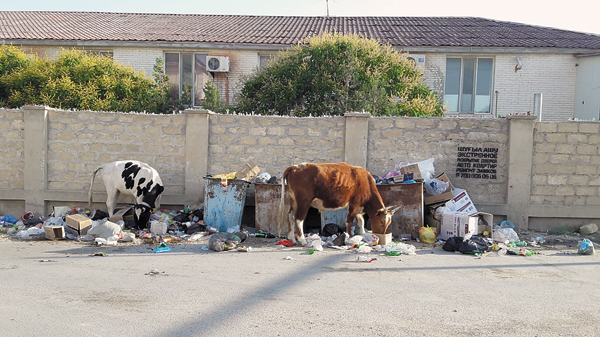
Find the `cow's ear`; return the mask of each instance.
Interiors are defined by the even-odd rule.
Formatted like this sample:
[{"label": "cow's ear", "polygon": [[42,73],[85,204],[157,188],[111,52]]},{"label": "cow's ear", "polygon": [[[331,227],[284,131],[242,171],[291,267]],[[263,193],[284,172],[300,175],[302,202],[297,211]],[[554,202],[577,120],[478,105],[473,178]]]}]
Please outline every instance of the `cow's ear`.
[{"label": "cow's ear", "polygon": [[158,196],[159,195],[164,191],[164,186],[160,185],[157,185],[156,191]]},{"label": "cow's ear", "polygon": [[401,208],[403,207],[401,206],[388,206],[387,209],[387,211],[391,213],[392,214],[393,214]]}]

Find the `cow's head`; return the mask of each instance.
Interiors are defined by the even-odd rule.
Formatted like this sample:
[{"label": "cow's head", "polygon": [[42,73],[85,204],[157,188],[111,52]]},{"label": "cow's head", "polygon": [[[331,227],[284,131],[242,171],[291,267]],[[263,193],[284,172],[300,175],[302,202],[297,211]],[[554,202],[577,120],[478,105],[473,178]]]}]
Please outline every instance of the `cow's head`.
[{"label": "cow's head", "polygon": [[371,228],[374,233],[378,233],[383,234],[387,233],[388,228],[391,223],[393,214],[402,207],[400,206],[388,206],[387,208],[383,208],[377,211],[374,218],[370,219],[371,223]]},{"label": "cow's head", "polygon": [[146,228],[152,211],[152,209],[148,204],[142,203],[140,204],[135,204],[133,208],[134,210],[134,220],[135,224],[139,229]]}]

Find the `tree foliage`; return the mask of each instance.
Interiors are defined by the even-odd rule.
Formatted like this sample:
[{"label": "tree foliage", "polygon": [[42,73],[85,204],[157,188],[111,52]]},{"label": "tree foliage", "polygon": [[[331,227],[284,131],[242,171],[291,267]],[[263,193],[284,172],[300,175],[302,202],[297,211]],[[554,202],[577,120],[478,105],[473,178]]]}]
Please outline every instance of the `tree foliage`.
[{"label": "tree foliage", "polygon": [[290,49],[281,53],[272,60],[266,68],[250,75],[245,81],[237,101],[237,111],[265,114],[292,115],[298,116],[341,115],[346,112],[369,112],[374,115],[403,116],[440,116],[444,110],[438,96],[422,83],[421,74],[405,54],[395,51],[390,45],[382,45],[375,40],[359,37],[355,35],[327,34],[309,38]]},{"label": "tree foliage", "polygon": [[136,72],[130,67],[123,66],[109,58],[91,54],[78,50],[63,50],[57,59],[49,59],[36,57],[29,59],[19,48],[3,45],[0,48],[0,88],[0,105],[15,108],[28,104],[45,105],[57,108],[102,111],[144,111],[156,113],[167,113],[176,111],[182,107],[181,102],[171,99],[168,94],[170,89],[168,80],[161,68],[163,64],[158,59],[155,68],[154,81],[141,72]]}]

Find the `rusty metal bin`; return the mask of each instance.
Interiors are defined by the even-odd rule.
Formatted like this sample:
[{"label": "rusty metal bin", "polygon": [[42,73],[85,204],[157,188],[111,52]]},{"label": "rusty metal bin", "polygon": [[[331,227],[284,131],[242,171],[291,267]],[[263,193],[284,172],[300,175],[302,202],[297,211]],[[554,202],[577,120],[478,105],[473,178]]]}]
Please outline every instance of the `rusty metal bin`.
[{"label": "rusty metal bin", "polygon": [[397,210],[392,218],[390,229],[394,237],[398,237],[402,234],[411,234],[413,240],[419,237],[419,230],[423,225],[424,221],[423,190],[423,182],[414,183],[377,185],[378,190],[386,207],[391,206],[403,206]]},{"label": "rusty metal bin", "polygon": [[[279,209],[281,201],[281,184],[266,184],[254,183],[255,193],[255,229],[258,233],[259,230],[275,234],[278,234]],[[282,227],[283,233],[287,231],[287,217],[283,219],[286,225]],[[289,197],[286,197],[285,204],[288,208],[290,202]]]},{"label": "rusty metal bin", "polygon": [[[424,208],[423,203],[423,183],[408,183],[402,184],[377,185],[378,190],[386,207],[391,206],[403,206],[397,210],[392,218],[392,222],[389,228],[394,237],[398,237],[402,234],[411,234],[412,239],[419,237],[418,231],[423,225]],[[321,213],[322,226],[328,223],[335,223],[345,230],[345,226],[347,213],[345,209],[330,211],[325,211]],[[354,223],[356,226],[356,219]]]},{"label": "rusty metal bin", "polygon": [[205,177],[204,216],[204,221],[207,226],[213,227],[222,232],[226,231],[230,228],[240,228],[246,198],[247,188],[250,183],[242,180],[228,180],[227,186],[223,188],[220,178]]}]

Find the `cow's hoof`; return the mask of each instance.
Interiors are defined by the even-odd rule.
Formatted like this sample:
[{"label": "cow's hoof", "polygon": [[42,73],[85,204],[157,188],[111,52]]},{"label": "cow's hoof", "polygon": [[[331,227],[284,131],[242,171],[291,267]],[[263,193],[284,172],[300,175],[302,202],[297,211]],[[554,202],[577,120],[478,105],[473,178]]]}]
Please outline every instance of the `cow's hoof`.
[{"label": "cow's hoof", "polygon": [[299,238],[298,237],[298,241],[302,246],[306,246],[308,245],[307,240],[303,237]]}]

